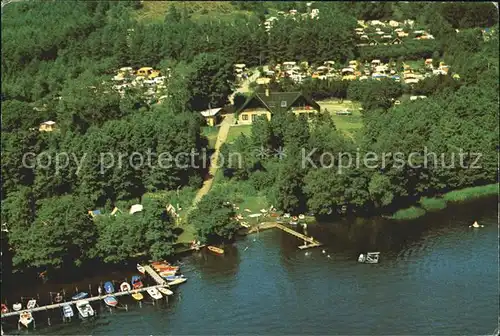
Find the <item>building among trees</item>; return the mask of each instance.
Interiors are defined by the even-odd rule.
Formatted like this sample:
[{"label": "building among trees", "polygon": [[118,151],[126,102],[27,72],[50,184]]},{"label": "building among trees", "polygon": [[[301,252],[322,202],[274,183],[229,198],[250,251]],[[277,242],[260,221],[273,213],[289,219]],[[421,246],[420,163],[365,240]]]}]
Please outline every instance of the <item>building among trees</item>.
[{"label": "building among trees", "polygon": [[259,93],[255,93],[250,97],[247,100],[239,110],[238,113],[238,122],[242,124],[252,124],[255,119],[260,116],[266,116],[269,121],[273,113],[280,111],[290,111],[297,115],[308,115],[312,113],[316,113],[320,111],[320,106],[311,98],[301,92],[270,92],[267,88],[265,94]]}]

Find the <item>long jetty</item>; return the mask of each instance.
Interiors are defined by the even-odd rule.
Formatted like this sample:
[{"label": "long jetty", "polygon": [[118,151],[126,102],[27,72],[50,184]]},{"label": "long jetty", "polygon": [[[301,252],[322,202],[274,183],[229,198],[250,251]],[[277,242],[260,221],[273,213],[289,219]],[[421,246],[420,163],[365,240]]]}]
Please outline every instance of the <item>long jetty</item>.
[{"label": "long jetty", "polygon": [[157,285],[146,287],[141,288],[128,291],[122,291],[109,294],[76,300],[69,301],[37,307],[30,309],[22,309],[18,311],[9,312],[1,315],[1,318],[18,315],[26,311],[31,312],[47,311],[48,310],[60,308],[66,305],[76,304],[79,301],[87,301],[91,302],[94,301],[102,300],[107,297],[111,297],[112,296],[117,297],[146,291],[153,288],[167,287],[166,283],[165,284]]},{"label": "long jetty", "polygon": [[161,277],[153,268],[148,265],[145,265],[144,268],[146,272],[147,273],[154,279],[157,284],[161,285],[165,285],[167,284],[166,280]]},{"label": "long jetty", "polygon": [[304,245],[299,246],[299,249],[303,249],[321,246],[322,244],[318,241],[311,237],[305,235],[283,225],[276,222],[264,222],[250,229],[248,233],[260,232],[258,231],[268,229],[274,228],[278,228],[304,241]]},{"label": "long jetty", "polygon": [[34,312],[45,311],[60,308],[66,305],[71,305],[83,300],[91,302],[106,299],[104,298],[113,296],[117,297],[142,292],[155,288],[168,287],[168,283],[157,273],[148,265],[144,267],[147,273],[156,281],[157,285],[139,288],[128,291],[121,291],[109,294],[80,299],[81,300],[74,300],[58,303],[41,306],[30,309],[23,309],[16,311],[1,314],[0,318],[5,318],[7,317],[19,315],[24,312]]}]

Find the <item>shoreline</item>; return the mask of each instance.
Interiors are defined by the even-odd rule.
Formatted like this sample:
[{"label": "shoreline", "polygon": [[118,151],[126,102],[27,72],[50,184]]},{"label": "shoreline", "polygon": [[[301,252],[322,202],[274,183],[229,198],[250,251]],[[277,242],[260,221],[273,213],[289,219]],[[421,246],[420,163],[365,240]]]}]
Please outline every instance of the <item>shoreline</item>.
[{"label": "shoreline", "polygon": [[[435,213],[448,208],[449,204],[455,204],[465,202],[476,201],[483,198],[498,196],[499,183],[454,190],[441,195],[432,197],[426,199],[435,200],[445,200],[444,207],[423,209],[423,207],[417,207],[419,203],[408,208],[404,208],[397,211],[390,216],[377,214],[373,214],[370,216],[354,216],[358,218],[364,218],[377,217],[394,221],[408,221],[419,218],[429,213]],[[254,224],[247,228],[242,226],[237,232],[237,236],[242,237],[264,230],[274,227],[276,221],[275,217],[269,216]],[[183,242],[179,242],[174,245],[174,253],[167,259],[172,261],[181,259],[197,250],[190,246],[190,243]],[[151,260],[145,255],[140,256],[145,258],[131,259],[125,264],[132,265],[138,261]],[[306,216],[304,223],[309,224],[313,224],[318,222],[317,218],[310,216]],[[408,216],[404,218],[403,217],[395,218],[395,215],[399,212],[408,212]],[[19,273],[19,275],[26,274],[27,269],[19,269],[14,273]],[[122,269],[125,265],[113,265],[117,267],[110,266],[111,268]],[[98,266],[104,268],[109,267],[107,264],[101,264]],[[417,212],[418,216],[414,217],[414,212]],[[463,198],[464,195],[468,197]]]},{"label": "shoreline", "polygon": [[421,197],[417,203],[407,208],[400,209],[389,216],[382,216],[385,218],[392,220],[410,220],[419,218],[430,212],[436,212],[447,208],[450,203],[453,204],[467,202],[477,200],[483,198],[496,196],[498,197],[500,183],[494,183],[481,186],[469,187],[450,191],[440,195],[436,195],[432,197]]}]

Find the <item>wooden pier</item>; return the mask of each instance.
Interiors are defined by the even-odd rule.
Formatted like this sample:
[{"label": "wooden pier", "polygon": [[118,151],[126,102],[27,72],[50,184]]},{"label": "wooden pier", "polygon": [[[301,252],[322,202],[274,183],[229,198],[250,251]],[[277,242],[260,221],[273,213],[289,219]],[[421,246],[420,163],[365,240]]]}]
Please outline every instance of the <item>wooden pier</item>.
[{"label": "wooden pier", "polygon": [[299,249],[303,249],[321,246],[322,244],[318,241],[313,238],[314,237],[309,237],[294,230],[290,228],[276,222],[264,222],[250,229],[247,233],[253,233],[258,232],[262,230],[274,228],[278,228],[304,241],[304,245],[299,246]]},{"label": "wooden pier", "polygon": [[156,285],[132,290],[128,291],[122,291],[109,294],[76,300],[69,301],[53,304],[38,307],[30,309],[22,309],[18,311],[8,312],[10,313],[1,314],[1,318],[19,315],[24,312],[28,311],[32,313],[34,312],[45,311],[53,309],[61,308],[66,305],[71,305],[76,303],[79,301],[89,301],[89,302],[102,300],[107,297],[113,296],[117,297],[126,295],[130,295],[135,293],[147,291],[147,290],[152,288],[167,287],[167,284],[159,284],[161,285]]},{"label": "wooden pier", "polygon": [[167,284],[166,280],[161,277],[151,266],[148,265],[144,266],[146,273],[147,273],[154,279],[157,284],[161,285],[165,285]]},{"label": "wooden pier", "polygon": [[102,300],[107,297],[113,296],[118,297],[146,291],[149,289],[155,288],[168,287],[168,283],[155,271],[148,265],[144,266],[146,271],[155,281],[157,285],[135,289],[128,291],[121,291],[109,294],[80,299],[81,300],[73,300],[54,304],[46,305],[29,309],[22,309],[18,311],[14,311],[3,314],[1,314],[0,318],[4,318],[12,316],[20,315],[22,313],[27,311],[32,313],[35,312],[45,311],[54,309],[61,308],[66,305],[71,305],[83,300],[90,302]]}]

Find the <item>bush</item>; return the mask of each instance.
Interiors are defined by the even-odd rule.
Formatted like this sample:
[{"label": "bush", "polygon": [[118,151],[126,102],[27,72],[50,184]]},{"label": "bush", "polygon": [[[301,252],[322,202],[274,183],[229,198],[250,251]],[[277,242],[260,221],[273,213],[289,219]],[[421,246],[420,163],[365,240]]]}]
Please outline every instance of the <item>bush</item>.
[{"label": "bush", "polygon": [[423,209],[418,207],[412,206],[412,207],[405,209],[398,210],[397,212],[393,214],[390,218],[396,220],[409,220],[418,218],[424,215],[427,212]]},{"label": "bush", "polygon": [[446,208],[447,203],[445,199],[439,198],[432,198],[422,197],[419,202],[420,206],[424,209],[428,211],[439,210]]}]

